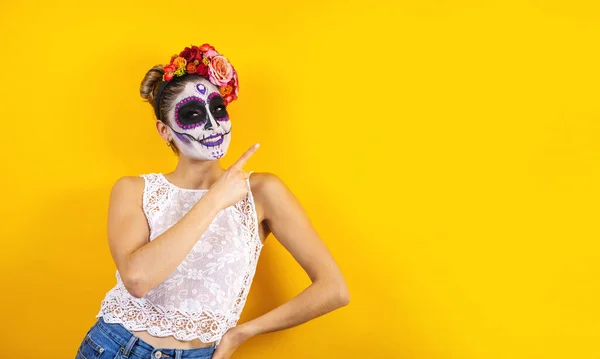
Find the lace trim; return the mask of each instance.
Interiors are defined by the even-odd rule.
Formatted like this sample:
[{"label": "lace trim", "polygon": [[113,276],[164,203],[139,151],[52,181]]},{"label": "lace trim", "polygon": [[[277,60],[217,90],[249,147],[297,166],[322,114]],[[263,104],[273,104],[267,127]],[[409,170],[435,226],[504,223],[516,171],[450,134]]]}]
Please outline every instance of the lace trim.
[{"label": "lace trim", "polygon": [[154,304],[143,298],[136,298],[131,296],[120,281],[102,303],[102,308],[97,317],[103,317],[107,323],[119,323],[131,331],[147,331],[152,335],[158,337],[174,336],[177,340],[189,341],[198,338],[203,342],[215,342],[219,343],[222,336],[228,329],[227,325],[228,321],[225,314],[206,311],[184,313],[175,309],[166,309]]},{"label": "lace trim", "polygon": [[234,207],[242,225],[246,229],[244,232],[248,237],[247,242],[250,247],[249,254],[249,264],[243,280],[242,288],[233,306],[231,316],[228,322],[228,326],[232,327],[236,325],[246,301],[256,269],[256,267],[263,244],[260,239],[258,231],[258,221],[250,185],[248,177],[248,194],[244,199],[237,203]]}]

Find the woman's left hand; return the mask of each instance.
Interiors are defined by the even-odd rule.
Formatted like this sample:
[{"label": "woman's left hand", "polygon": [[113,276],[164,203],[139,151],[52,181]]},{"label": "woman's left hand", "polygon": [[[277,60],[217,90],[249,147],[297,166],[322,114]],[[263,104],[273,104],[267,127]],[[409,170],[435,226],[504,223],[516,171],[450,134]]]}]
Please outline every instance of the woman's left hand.
[{"label": "woman's left hand", "polygon": [[241,326],[230,328],[225,334],[224,334],[211,359],[229,359],[235,350],[244,342],[251,337],[245,333]]}]

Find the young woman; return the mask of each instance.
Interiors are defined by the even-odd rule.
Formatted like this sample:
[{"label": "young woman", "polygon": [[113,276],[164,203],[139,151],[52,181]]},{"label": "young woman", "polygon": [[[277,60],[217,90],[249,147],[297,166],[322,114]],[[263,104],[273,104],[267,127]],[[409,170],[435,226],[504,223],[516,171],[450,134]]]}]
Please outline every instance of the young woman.
[{"label": "young woman", "polygon": [[[156,66],[147,72],[141,84],[140,94],[155,108],[157,132],[180,157],[175,170],[167,174],[156,173],[135,177],[123,177],[116,182],[111,193],[108,221],[108,237],[111,253],[117,267],[117,284],[106,295],[95,323],[85,336],[77,352],[77,358],[94,359],[101,358],[178,358],[228,359],[238,346],[253,336],[292,327],[348,304],[350,295],[340,270],[295,197],[278,177],[272,174],[245,172],[242,167],[258,148],[258,144],[251,147],[230,168],[222,169],[219,159],[226,154],[231,138],[232,125],[227,112],[227,105],[238,97],[238,75],[228,60],[208,44],[185,49],[166,66]],[[247,297],[264,240],[271,232],[290,252],[310,277],[312,284],[288,302],[253,320],[237,325]]]}]

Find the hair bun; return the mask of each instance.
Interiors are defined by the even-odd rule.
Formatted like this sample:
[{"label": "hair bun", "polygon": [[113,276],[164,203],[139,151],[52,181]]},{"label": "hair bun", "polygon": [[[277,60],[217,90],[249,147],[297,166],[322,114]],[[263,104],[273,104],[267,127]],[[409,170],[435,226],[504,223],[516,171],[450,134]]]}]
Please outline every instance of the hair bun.
[{"label": "hair bun", "polygon": [[164,73],[162,65],[156,65],[146,73],[140,85],[140,96],[149,102],[153,106],[155,106],[155,101],[156,91],[159,83],[162,82]]}]

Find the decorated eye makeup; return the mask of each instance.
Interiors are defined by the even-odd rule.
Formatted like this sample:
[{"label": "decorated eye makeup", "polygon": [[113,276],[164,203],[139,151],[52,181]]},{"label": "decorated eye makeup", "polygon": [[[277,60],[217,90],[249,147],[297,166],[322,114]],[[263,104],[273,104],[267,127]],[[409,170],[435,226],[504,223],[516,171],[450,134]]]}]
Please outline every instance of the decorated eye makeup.
[{"label": "decorated eye makeup", "polygon": [[216,120],[221,121],[225,121],[229,120],[229,118],[223,98],[216,92],[211,94],[208,98],[208,102],[210,111],[212,115]]},{"label": "decorated eye makeup", "polygon": [[195,96],[191,96],[184,99],[177,104],[175,110],[175,120],[178,126],[184,129],[192,129],[200,126],[206,122],[207,116],[205,103],[199,98]]}]

